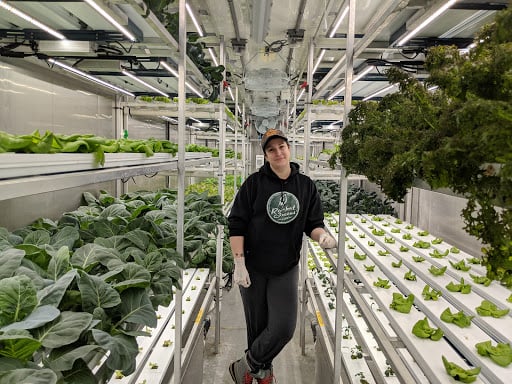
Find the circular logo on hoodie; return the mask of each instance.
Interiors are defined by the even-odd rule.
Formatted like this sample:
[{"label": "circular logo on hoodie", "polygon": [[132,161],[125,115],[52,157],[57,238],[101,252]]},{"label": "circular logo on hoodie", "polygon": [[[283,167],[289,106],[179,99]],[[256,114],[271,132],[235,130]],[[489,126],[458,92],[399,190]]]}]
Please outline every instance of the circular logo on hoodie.
[{"label": "circular logo on hoodie", "polygon": [[270,196],[267,202],[267,212],[272,221],[279,224],[287,224],[294,220],[298,216],[300,205],[298,200],[295,195],[290,192],[283,191],[277,192]]}]

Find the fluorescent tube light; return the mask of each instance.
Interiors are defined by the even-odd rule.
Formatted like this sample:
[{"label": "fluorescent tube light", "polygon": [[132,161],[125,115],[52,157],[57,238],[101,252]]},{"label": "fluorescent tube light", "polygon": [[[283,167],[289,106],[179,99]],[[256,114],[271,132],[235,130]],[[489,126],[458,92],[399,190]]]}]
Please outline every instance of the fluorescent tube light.
[{"label": "fluorescent tube light", "polygon": [[397,43],[398,47],[403,45],[429,24],[443,13],[449,8],[457,2],[457,0],[449,0],[429,17],[426,19]]},{"label": "fluorescent tube light", "polygon": [[231,87],[229,85],[228,89],[230,96],[232,100],[232,101],[236,101],[235,100]]},{"label": "fluorescent tube light", "polygon": [[299,101],[304,93],[305,92],[305,88],[303,88],[299,94],[297,98],[297,101]]},{"label": "fluorescent tube light", "polygon": [[203,32],[201,27],[192,10],[189,4],[187,3],[185,4],[186,8],[186,9],[199,35],[202,37],[204,36],[204,32]]},{"label": "fluorescent tube light", "polygon": [[318,56],[316,64],[315,64],[313,69],[312,72],[315,73],[318,67],[326,52],[326,49],[322,49],[319,56]]},{"label": "fluorescent tube light", "polygon": [[99,13],[109,22],[114,26],[130,40],[133,42],[137,40],[136,39],[135,36],[131,33],[124,27],[120,24],[110,15],[102,8],[92,0],[83,0]]},{"label": "fluorescent tube light", "polygon": [[[366,68],[360,73],[355,77],[353,78],[352,83],[354,83],[358,81],[367,74],[372,71],[375,67],[374,66],[370,66]],[[328,100],[331,100],[340,93],[344,91],[345,89],[345,85],[342,85],[339,89],[335,90],[328,98]]]},{"label": "fluorescent tube light", "polygon": [[210,48],[212,47],[208,48],[208,51],[216,67],[217,66],[219,65],[216,57],[214,52],[212,48]]},{"label": "fluorescent tube light", "polygon": [[190,117],[188,118],[198,123],[202,123],[201,122],[200,120],[193,117]]},{"label": "fluorescent tube light", "polygon": [[[160,64],[167,70],[177,78],[179,78],[179,75],[177,71],[172,68],[169,64],[164,61],[160,61]],[[190,83],[186,82],[185,81],[186,86],[190,88],[190,90],[200,97],[204,99],[204,95],[193,87]]]},{"label": "fluorescent tube light", "polygon": [[90,75],[84,72],[53,59],[48,59],[49,63],[56,65],[68,71],[86,79],[116,91],[120,92],[129,96],[135,97],[135,95],[123,89],[113,85],[100,79]]},{"label": "fluorescent tube light", "polygon": [[160,94],[165,97],[169,97],[169,95],[161,91],[155,87],[140,79],[131,73],[125,70],[123,70],[122,73],[126,76],[127,76],[143,85],[152,90]]},{"label": "fluorescent tube light", "polygon": [[335,35],[337,30],[341,24],[341,23],[346,16],[349,10],[349,6],[347,5],[336,22],[331,31],[328,37],[331,38]]},{"label": "fluorescent tube light", "polygon": [[362,101],[366,101],[371,99],[382,93],[383,93],[391,89],[396,85],[394,84],[392,84],[388,86],[380,90],[379,90],[372,94],[362,99],[364,100]]},{"label": "fluorescent tube light", "polygon": [[251,30],[251,34],[257,44],[258,43],[262,42],[265,37],[267,33],[270,19],[270,10],[272,2],[271,0],[260,0],[256,1],[253,1],[252,14]]},{"label": "fluorescent tube light", "polygon": [[67,39],[66,37],[55,30],[38,21],[30,16],[21,11],[14,7],[8,4],[4,1],[0,1],[0,8],[3,8],[10,12],[27,21],[48,33],[61,40]]}]

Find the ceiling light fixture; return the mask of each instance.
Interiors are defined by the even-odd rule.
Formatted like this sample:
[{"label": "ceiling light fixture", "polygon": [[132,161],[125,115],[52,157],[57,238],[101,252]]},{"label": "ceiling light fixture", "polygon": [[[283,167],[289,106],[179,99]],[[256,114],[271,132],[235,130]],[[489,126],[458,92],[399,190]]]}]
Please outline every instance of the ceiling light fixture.
[{"label": "ceiling light fixture", "polygon": [[[352,83],[352,84],[358,81],[367,74],[372,71],[375,67],[374,66],[370,66],[366,68],[356,76],[353,78]],[[331,100],[336,96],[345,90],[345,85],[342,85],[339,89],[335,90],[328,98],[328,100]]]},{"label": "ceiling light fixture", "polygon": [[169,97],[169,95],[160,90],[144,81],[140,79],[131,73],[125,70],[123,70],[122,73],[126,76],[127,76],[143,85],[148,88],[161,95],[165,97]]},{"label": "ceiling light fixture", "polygon": [[133,34],[131,33],[102,8],[92,0],[83,0],[99,13],[109,22],[114,26],[130,40],[134,42],[137,40]]},{"label": "ceiling light fixture", "polygon": [[402,46],[424,28],[443,13],[449,8],[457,2],[457,0],[450,0],[442,6],[413,30],[409,33],[397,43],[398,46]]},{"label": "ceiling light fixture", "polygon": [[270,17],[270,9],[272,4],[272,0],[260,0],[256,1],[253,1],[252,14],[251,31],[251,35],[257,43],[261,43],[265,37],[267,33],[269,25]]},{"label": "ceiling light fixture", "polygon": [[349,6],[347,6],[344,10],[340,15],[340,16],[333,27],[328,37],[331,38],[335,35],[337,30],[341,24],[341,23],[348,13],[349,9]]},{"label": "ceiling light fixture", "polygon": [[213,50],[210,46],[208,49],[208,51],[216,67],[217,66],[219,65],[217,59]]},{"label": "ceiling light fixture", "polygon": [[8,4],[4,1],[0,1],[0,8],[3,8],[10,12],[27,21],[48,33],[61,40],[65,40],[66,38],[65,36],[53,29],[40,22],[28,15],[14,7]]},{"label": "ceiling light fixture", "polygon": [[392,84],[388,86],[379,90],[372,94],[362,99],[362,101],[366,101],[371,99],[375,97],[380,94],[392,89],[395,85],[396,84]]},{"label": "ceiling light fixture", "polygon": [[299,94],[297,98],[297,102],[300,100],[305,91],[305,88],[303,88]]},{"label": "ceiling light fixture", "polygon": [[189,4],[187,2],[185,5],[190,18],[191,18],[194,25],[199,35],[202,37],[204,36],[204,33]]},{"label": "ceiling light fixture", "polygon": [[[179,78],[179,75],[177,71],[172,68],[169,64],[164,61],[160,61],[160,65],[164,66],[163,67],[177,78]],[[197,95],[202,98],[204,98],[204,95],[193,87],[190,83],[186,81],[185,83],[188,88]]]},{"label": "ceiling light fixture", "polygon": [[48,59],[48,62],[58,66],[69,72],[73,73],[90,81],[94,82],[103,86],[130,96],[135,97],[133,93],[127,91],[102,80],[77,69],[60,62],[53,59]]},{"label": "ceiling light fixture", "polygon": [[317,61],[313,68],[312,72],[315,73],[318,67],[326,52],[326,49],[321,49],[321,51],[317,59]]}]

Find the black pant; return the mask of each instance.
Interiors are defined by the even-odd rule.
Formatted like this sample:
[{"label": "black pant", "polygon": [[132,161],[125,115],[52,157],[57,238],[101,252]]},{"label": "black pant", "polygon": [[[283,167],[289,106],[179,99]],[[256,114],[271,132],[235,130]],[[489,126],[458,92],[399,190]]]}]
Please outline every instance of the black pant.
[{"label": "black pant", "polygon": [[249,269],[249,274],[251,281],[251,286],[247,288],[239,287],[244,308],[247,330],[248,356],[249,363],[256,369],[262,368],[267,369],[271,367],[272,361],[292,338],[296,327],[298,304],[298,275],[299,269],[298,265],[280,276],[265,276]]}]

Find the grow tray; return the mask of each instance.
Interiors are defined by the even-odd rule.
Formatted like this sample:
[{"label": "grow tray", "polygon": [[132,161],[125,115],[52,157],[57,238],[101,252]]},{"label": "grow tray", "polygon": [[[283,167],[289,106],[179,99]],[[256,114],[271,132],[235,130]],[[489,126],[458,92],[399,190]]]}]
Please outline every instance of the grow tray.
[{"label": "grow tray", "polygon": [[[152,156],[147,156],[143,153],[105,153],[105,163],[101,165],[95,161],[94,154],[90,153],[80,154],[73,153],[43,154],[33,154],[5,153],[0,155],[0,179],[24,177],[38,175],[52,174],[121,167],[160,163],[177,161],[177,156],[169,153],[156,153]],[[211,157],[211,153],[187,152],[185,158],[204,158]]]}]

